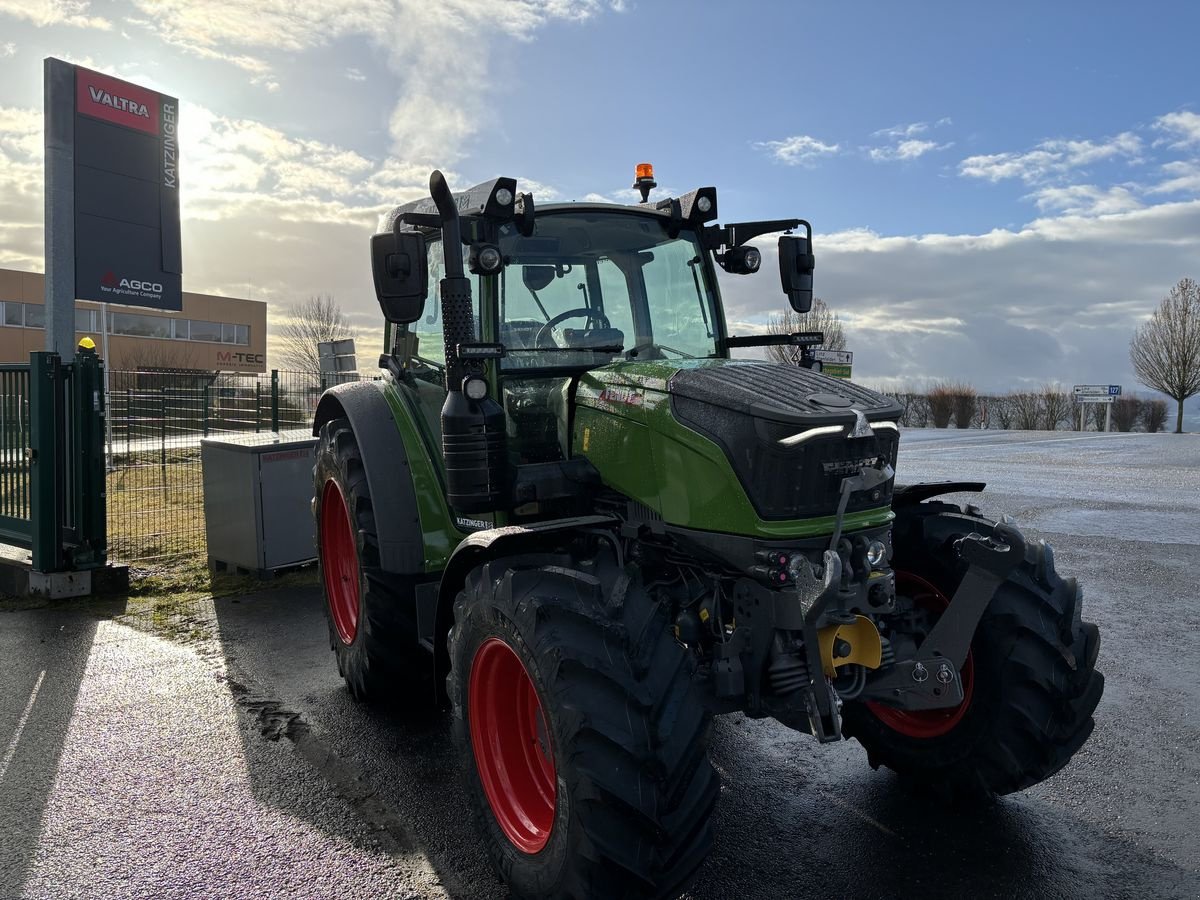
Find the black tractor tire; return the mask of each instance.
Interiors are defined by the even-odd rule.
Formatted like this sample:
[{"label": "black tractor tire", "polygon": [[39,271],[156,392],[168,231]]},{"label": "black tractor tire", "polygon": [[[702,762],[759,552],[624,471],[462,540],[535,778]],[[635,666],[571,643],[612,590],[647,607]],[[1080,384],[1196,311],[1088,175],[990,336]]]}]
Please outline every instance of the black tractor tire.
[{"label": "black tractor tire", "polygon": [[[972,690],[963,710],[946,732],[931,735],[904,724],[901,729],[887,723],[888,711],[860,701],[845,704],[843,733],[856,738],[864,747],[871,767],[887,766],[913,786],[955,806],[982,803],[1043,781],[1064,767],[1091,734],[1105,679],[1095,667],[1100,641],[1096,625],[1080,620],[1082,594],[1074,578],[1062,578],[1056,573],[1052,550],[1043,542],[1027,542],[1025,558],[996,591],[977,628],[970,650]],[[967,568],[954,551],[954,541],[970,533],[991,534],[995,523],[946,502],[930,502],[899,511],[894,533],[893,569],[897,572],[898,594],[903,595],[901,572],[914,575],[938,590],[946,601],[952,597]]]},{"label": "black tractor tire", "polygon": [[[452,668],[447,680],[470,803],[493,864],[516,898],[654,898],[675,896],[691,883],[712,845],[710,821],[720,786],[706,753],[712,717],[696,689],[694,657],[674,639],[666,609],[654,601],[637,576],[620,575],[614,585],[568,566],[536,565],[514,558],[481,565],[471,572],[455,603],[455,621],[447,639]],[[496,712],[487,685],[502,683],[482,661],[510,653],[519,660],[539,706],[535,752],[543,753],[554,789],[536,808],[544,825],[540,844],[520,846],[506,831],[484,785],[503,753],[477,753],[475,746],[497,746]],[[511,790],[498,801],[501,809],[513,802]]]},{"label": "black tractor tire", "polygon": [[386,704],[408,713],[428,713],[435,707],[432,656],[421,649],[400,615],[402,604],[413,604],[412,589],[402,577],[380,568],[375,512],[358,443],[348,420],[338,417],[321,427],[315,456],[313,510],[316,523],[319,570],[331,646],[350,693],[359,701]]}]

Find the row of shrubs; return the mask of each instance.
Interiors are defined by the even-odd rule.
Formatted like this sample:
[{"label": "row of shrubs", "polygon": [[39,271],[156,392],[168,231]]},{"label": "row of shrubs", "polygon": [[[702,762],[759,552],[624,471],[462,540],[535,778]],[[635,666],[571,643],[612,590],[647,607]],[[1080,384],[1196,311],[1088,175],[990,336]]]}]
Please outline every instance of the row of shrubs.
[{"label": "row of shrubs", "polygon": [[[1072,393],[1057,385],[1045,385],[1035,390],[1019,391],[996,395],[982,395],[966,384],[939,382],[922,391],[881,391],[897,400],[903,410],[901,424],[909,427],[964,428],[985,427],[999,429],[1036,430],[1081,429],[1081,406]],[[1157,432],[1165,429],[1168,411],[1166,400],[1141,398],[1134,394],[1119,396],[1111,405],[1112,430]],[[1088,430],[1104,430],[1108,404],[1082,404],[1083,426]]]}]

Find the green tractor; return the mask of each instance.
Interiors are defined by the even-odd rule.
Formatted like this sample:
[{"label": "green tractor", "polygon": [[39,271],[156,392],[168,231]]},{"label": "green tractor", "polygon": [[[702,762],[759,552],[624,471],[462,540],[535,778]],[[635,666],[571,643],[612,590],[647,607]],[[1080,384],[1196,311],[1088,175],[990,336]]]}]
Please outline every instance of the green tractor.
[{"label": "green tractor", "polygon": [[[887,766],[920,789],[950,801],[982,801],[1031,786],[1061,769],[1088,738],[1102,687],[1096,626],[1082,620],[1076,580],[1058,576],[1049,546],[938,496],[984,489],[975,481],[894,486],[900,410],[890,398],[822,373],[811,351],[821,334],[730,336],[714,269],[753,276],[763,261],[751,239],[777,232],[781,287],[798,313],[812,303],[811,227],[802,219],[718,225],[715,188],[648,203],[653,174],[639,166],[640,204],[574,203],[538,205],[506,177],[454,194],[434,171],[428,198],[397,208],[371,244],[374,283],[387,325],[382,380],[335,386],[318,403],[314,509],[332,649],[352,695],[418,710],[450,705],[470,799],[489,855],[512,892],[519,897],[664,897],[679,893],[695,878],[712,843],[710,821],[720,786],[706,753],[712,715],[733,712],[775,719],[822,742],[857,738],[871,767]],[[731,358],[731,349],[785,343],[799,365]]]}]

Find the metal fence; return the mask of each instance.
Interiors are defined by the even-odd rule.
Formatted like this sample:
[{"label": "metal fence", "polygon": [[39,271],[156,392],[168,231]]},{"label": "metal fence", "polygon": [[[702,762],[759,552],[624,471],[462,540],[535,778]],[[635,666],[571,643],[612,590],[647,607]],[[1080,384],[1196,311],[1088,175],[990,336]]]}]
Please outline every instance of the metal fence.
[{"label": "metal fence", "polygon": [[7,519],[28,520],[31,515],[29,459],[27,449],[31,446],[30,427],[29,364],[5,364],[0,366],[0,516]]},{"label": "metal fence", "polygon": [[114,561],[150,568],[172,565],[187,559],[206,559],[206,549],[200,445],[205,436],[253,432],[265,433],[309,426],[325,385],[319,377],[304,373],[275,371],[262,375],[170,373],[114,371],[110,373],[107,492],[109,557]]}]

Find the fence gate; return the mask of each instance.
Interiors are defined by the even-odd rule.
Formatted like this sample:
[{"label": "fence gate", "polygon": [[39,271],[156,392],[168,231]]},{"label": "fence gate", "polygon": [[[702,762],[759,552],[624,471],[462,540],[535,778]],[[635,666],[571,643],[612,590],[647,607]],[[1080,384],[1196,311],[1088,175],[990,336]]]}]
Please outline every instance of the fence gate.
[{"label": "fence gate", "polygon": [[80,351],[72,361],[65,362],[54,352],[31,352],[29,364],[0,364],[0,538],[2,542],[31,549],[33,570],[50,573],[104,567],[106,560],[105,468],[103,446],[104,411],[102,365],[94,352]]}]

